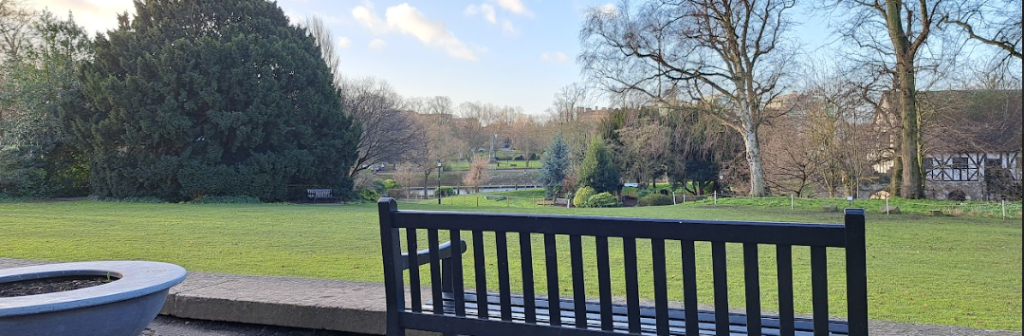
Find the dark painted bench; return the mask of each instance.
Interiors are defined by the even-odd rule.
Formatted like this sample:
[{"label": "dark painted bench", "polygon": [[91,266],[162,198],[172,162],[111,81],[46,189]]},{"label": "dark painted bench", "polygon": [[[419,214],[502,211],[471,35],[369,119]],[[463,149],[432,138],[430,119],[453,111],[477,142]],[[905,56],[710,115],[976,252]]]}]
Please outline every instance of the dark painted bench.
[{"label": "dark painted bench", "polygon": [[[610,335],[633,334],[682,335],[843,335],[868,336],[864,215],[863,209],[846,209],[845,225],[566,216],[408,211],[399,211],[393,199],[385,198],[379,202],[382,250],[388,303],[387,335],[404,335],[406,329],[428,330],[449,335]],[[519,259],[534,261],[532,239],[542,240],[547,288],[546,296],[538,295],[535,285],[533,263],[521,263],[521,295],[512,295],[509,264],[508,234],[519,236]],[[847,321],[829,320],[827,248],[844,248]],[[812,318],[794,317],[793,251],[809,247],[813,310]],[[761,245],[775,246],[779,303],[776,316],[762,313],[758,251]],[[729,312],[726,248],[730,243],[742,245],[745,314]],[[709,242],[712,262],[713,293],[708,293],[715,303],[713,312],[698,309],[695,242]],[[637,241],[650,244],[654,299],[652,307],[640,305],[638,271],[637,254]],[[612,289],[609,239],[621,240],[625,284],[625,304],[613,303]],[[573,299],[559,298],[558,236],[568,236]],[[598,297],[594,302],[587,297],[584,285],[583,237],[595,247]],[[475,275],[475,289],[466,293],[462,253],[453,253],[449,243],[440,244],[439,232],[444,232],[465,251],[464,232],[472,237],[473,255],[468,265]],[[666,258],[682,258],[681,280],[667,280]],[[668,286],[683,287],[682,309],[669,307]],[[485,245],[494,242],[497,274],[488,274]],[[678,242],[680,255],[666,255],[665,240]],[[421,300],[421,278],[429,280],[429,301]],[[498,292],[488,291],[487,276],[498,276]],[[428,248],[420,251],[417,243],[421,231],[426,231]],[[424,275],[418,267],[409,267],[409,254],[417,255],[414,265],[429,265]],[[494,232],[493,240],[484,240],[484,232]],[[409,285],[402,281],[407,273]]]},{"label": "dark painted bench", "polygon": [[311,199],[313,203],[320,199],[338,199],[333,194],[333,189],[307,189],[307,198]]}]

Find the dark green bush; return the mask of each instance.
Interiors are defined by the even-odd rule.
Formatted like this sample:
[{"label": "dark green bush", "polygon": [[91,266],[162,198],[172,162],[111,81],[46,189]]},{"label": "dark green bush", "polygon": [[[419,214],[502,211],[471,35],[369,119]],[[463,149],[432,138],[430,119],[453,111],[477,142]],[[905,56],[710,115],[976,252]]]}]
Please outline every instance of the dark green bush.
[{"label": "dark green bush", "polygon": [[658,193],[653,193],[655,194],[650,194],[640,199],[639,203],[643,206],[655,206],[672,205],[673,203],[671,197],[669,196]]}]

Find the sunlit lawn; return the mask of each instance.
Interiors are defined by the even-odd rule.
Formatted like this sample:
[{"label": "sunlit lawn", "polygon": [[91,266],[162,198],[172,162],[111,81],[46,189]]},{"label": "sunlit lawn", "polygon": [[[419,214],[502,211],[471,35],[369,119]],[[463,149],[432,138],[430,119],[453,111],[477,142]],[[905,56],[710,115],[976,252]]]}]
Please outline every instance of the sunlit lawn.
[{"label": "sunlit lawn", "polygon": [[[112,259],[145,259],[177,263],[192,271],[309,277],[365,281],[382,281],[376,206],[372,204],[337,206],[287,205],[283,204],[251,205],[138,204],[81,201],[54,203],[0,203],[0,257],[61,261]],[[914,215],[889,216],[868,214],[868,233],[870,313],[872,319],[957,325],[980,328],[1021,330],[1021,275],[1022,235],[1020,219],[1005,222],[995,218],[959,217],[933,217]],[[842,214],[745,206],[679,206],[607,209],[522,208],[504,207],[503,201],[486,201],[480,209],[467,202],[441,206],[445,210],[659,217],[818,222],[840,223]],[[807,252],[796,251],[794,260],[798,311],[810,312],[810,297]],[[775,306],[773,251],[767,246],[761,252],[762,292],[765,309]],[[736,307],[743,305],[741,252],[734,246],[730,251],[730,302]],[[707,246],[699,246],[700,301],[711,304],[710,258]],[[830,251],[831,282],[830,295],[836,300],[843,298],[841,250]],[[651,297],[649,249],[641,241],[642,295]],[[538,289],[543,289],[544,274],[541,237],[533,236]],[[592,239],[586,241],[589,291],[596,295]],[[511,269],[519,270],[517,235],[510,235]],[[679,258],[669,258],[670,283],[679,282]],[[563,277],[568,275],[568,247],[563,242],[560,260]],[[621,260],[620,241],[612,240],[613,266]],[[472,285],[471,254],[466,256],[467,286]],[[624,295],[621,275],[612,278],[617,295]],[[439,206],[402,204],[399,209],[435,209]],[[681,299],[680,285],[670,285],[670,298]],[[832,314],[846,315],[842,304],[832,304]],[[563,293],[570,293],[568,277],[561,279]],[[678,244],[669,244],[669,255],[678,256]],[[490,288],[496,288],[496,278],[489,275]],[[537,196],[529,192],[517,194],[526,198]],[[495,261],[492,249],[487,260]],[[512,288],[520,284],[516,275]]]}]

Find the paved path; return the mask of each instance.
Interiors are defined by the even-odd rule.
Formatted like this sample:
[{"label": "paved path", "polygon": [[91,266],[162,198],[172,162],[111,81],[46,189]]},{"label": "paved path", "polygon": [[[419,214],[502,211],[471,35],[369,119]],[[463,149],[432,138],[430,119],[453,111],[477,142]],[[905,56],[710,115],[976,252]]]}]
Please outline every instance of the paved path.
[{"label": "paved path", "polygon": [[[184,282],[172,288],[161,314],[166,316],[158,318],[142,336],[239,336],[243,335],[274,336],[280,335],[333,336],[360,334],[383,335],[386,308],[383,284],[302,278],[255,276],[191,272]],[[990,331],[960,327],[910,324],[871,320],[871,336],[1022,336],[1020,331]],[[0,268],[35,265],[43,262],[0,258]],[[409,333],[414,336],[428,333]]]}]

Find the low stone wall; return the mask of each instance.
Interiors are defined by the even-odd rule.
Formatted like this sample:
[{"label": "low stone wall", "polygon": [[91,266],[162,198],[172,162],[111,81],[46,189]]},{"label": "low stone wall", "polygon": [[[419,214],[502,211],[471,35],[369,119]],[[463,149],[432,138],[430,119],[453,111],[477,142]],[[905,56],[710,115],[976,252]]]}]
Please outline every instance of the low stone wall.
[{"label": "low stone wall", "polygon": [[949,198],[949,194],[958,190],[964,192],[969,200],[985,200],[985,187],[983,181],[926,181],[926,196],[931,199],[945,200]]}]

